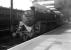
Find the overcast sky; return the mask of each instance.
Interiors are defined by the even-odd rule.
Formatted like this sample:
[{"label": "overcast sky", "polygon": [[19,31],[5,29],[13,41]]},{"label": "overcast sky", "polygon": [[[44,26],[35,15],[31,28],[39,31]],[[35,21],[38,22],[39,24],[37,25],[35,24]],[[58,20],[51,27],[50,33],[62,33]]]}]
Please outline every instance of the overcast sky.
[{"label": "overcast sky", "polygon": [[[32,1],[30,0],[13,0],[13,8],[18,9],[25,10],[29,9],[30,6],[32,6]],[[10,6],[10,1],[12,0],[0,0],[0,6],[1,6],[9,8]]]},{"label": "overcast sky", "polygon": [[0,0],[0,6],[7,7],[9,8],[10,6],[10,0]]},{"label": "overcast sky", "polygon": [[[30,8],[33,4],[32,5],[32,0],[13,0],[13,8],[15,9],[26,10],[30,9],[29,6]],[[0,6],[1,6],[5,7],[10,8],[10,1],[12,0],[0,0]],[[53,0],[45,3],[50,3],[50,4],[55,2]],[[43,3],[44,5],[44,2]]]}]

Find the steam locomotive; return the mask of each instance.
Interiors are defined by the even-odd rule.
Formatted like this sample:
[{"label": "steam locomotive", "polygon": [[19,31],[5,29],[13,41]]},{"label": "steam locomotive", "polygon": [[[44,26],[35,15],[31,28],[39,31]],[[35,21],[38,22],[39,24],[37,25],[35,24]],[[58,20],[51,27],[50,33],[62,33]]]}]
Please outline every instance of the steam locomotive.
[{"label": "steam locomotive", "polygon": [[[35,15],[34,20],[34,25],[33,23],[34,27],[34,33],[31,34],[34,34],[30,37],[34,37],[42,34],[52,30],[64,24],[63,20],[61,16],[61,15],[54,13],[53,11],[47,12],[41,11],[43,12],[39,11],[35,11],[35,13],[34,17]],[[16,34],[20,20],[19,18],[21,17],[17,15],[19,14],[16,13],[24,13],[24,11],[17,10],[13,10],[12,18],[10,20],[10,9],[6,8],[0,8],[1,9],[3,10],[0,10],[1,14],[0,12],[0,32],[1,32],[0,36],[2,36],[11,35],[14,31]],[[12,33],[10,29],[11,26],[10,22],[12,21],[13,31]],[[23,37],[25,38],[25,36],[28,37],[30,33],[25,35],[24,33]],[[28,14],[27,13],[27,15],[28,15]]]},{"label": "steam locomotive", "polygon": [[[27,16],[30,17],[32,20],[29,21],[29,22],[25,22],[28,23],[28,26],[32,26],[33,25],[33,28],[31,32],[28,32],[28,31],[26,32],[26,31],[23,32],[19,30],[17,30],[17,33],[23,34],[23,36],[22,37],[24,38],[24,40],[26,40],[30,38],[30,39],[45,33],[47,33],[48,31],[50,31],[64,24],[63,17],[59,14],[54,13],[53,11],[50,10],[50,12],[47,11],[46,13],[45,11],[36,11],[34,12],[34,15],[32,15],[33,13],[31,13],[32,12],[32,10],[29,10],[29,11],[27,10],[26,12],[27,12],[27,14],[26,15],[24,14],[26,16],[27,19]],[[29,15],[28,13],[30,13]],[[34,17],[32,18],[32,16]],[[33,20],[33,19],[35,19]],[[29,19],[28,20],[29,20]],[[23,27],[22,27],[23,28]]]}]

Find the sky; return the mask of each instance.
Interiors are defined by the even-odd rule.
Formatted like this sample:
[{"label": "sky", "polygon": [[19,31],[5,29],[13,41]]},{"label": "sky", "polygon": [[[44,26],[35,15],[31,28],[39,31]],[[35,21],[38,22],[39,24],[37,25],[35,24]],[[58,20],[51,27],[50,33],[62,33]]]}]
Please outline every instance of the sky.
[{"label": "sky", "polygon": [[12,0],[0,0],[0,6],[4,7],[8,7],[9,9],[10,5],[10,1]]},{"label": "sky", "polygon": [[32,1],[30,0],[14,0],[13,5],[14,3],[14,8],[19,8],[17,9],[25,10],[30,9],[28,8],[32,6]]},{"label": "sky", "polygon": [[[13,0],[13,7],[14,9],[25,10],[29,10],[30,9],[29,6],[30,8],[33,4],[32,5],[32,0]],[[10,8],[10,1],[12,0],[0,0],[0,6]],[[46,4],[49,3],[51,4],[55,2],[53,0],[51,1],[47,1]],[[42,4],[44,4],[44,2],[39,3]],[[48,6],[47,5],[47,7],[48,7]]]},{"label": "sky", "polygon": [[[32,6],[32,0],[13,0],[13,8],[16,9],[25,10],[29,9],[30,6]],[[10,8],[10,1],[12,0],[0,0],[0,6]]]}]

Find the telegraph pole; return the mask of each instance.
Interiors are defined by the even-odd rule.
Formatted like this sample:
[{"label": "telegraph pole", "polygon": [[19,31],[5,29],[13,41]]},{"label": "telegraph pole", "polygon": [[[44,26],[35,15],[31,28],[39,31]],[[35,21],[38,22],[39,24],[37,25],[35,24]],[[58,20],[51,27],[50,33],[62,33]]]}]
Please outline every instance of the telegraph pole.
[{"label": "telegraph pole", "polygon": [[12,20],[13,16],[12,18],[13,10],[13,0],[11,0],[10,3],[10,31],[13,32],[13,29]]}]

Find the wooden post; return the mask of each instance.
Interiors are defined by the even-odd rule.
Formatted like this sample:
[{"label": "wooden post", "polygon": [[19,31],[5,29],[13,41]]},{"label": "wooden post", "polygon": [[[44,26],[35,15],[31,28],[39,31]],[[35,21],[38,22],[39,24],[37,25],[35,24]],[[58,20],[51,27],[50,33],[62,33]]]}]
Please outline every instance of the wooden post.
[{"label": "wooden post", "polygon": [[13,32],[13,27],[12,22],[13,16],[12,18],[13,10],[13,0],[11,0],[10,3],[11,3],[10,12],[10,31]]}]

